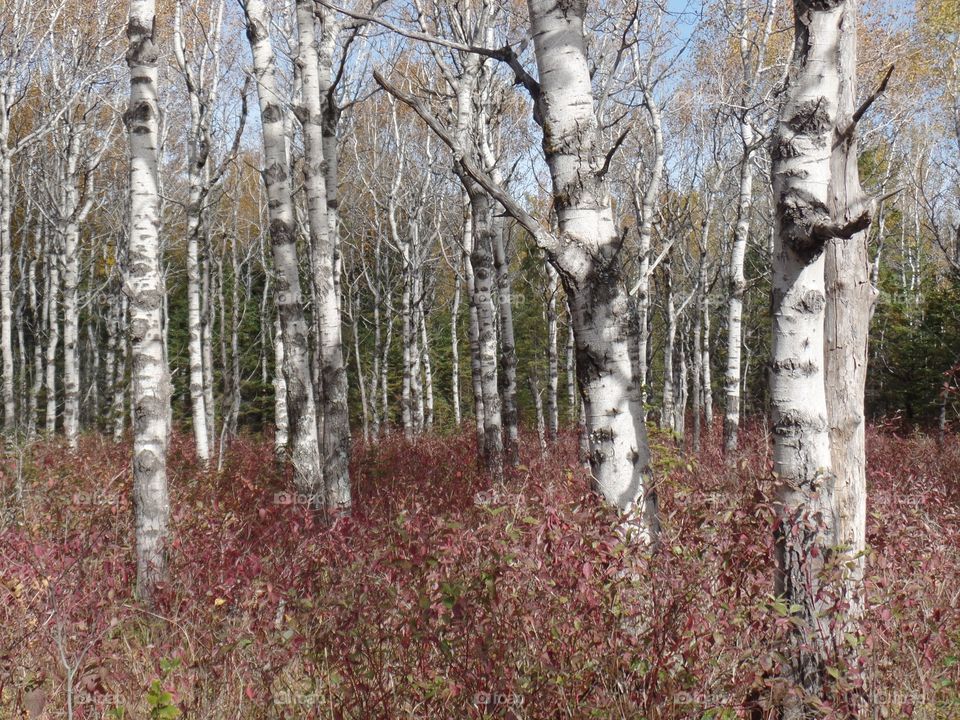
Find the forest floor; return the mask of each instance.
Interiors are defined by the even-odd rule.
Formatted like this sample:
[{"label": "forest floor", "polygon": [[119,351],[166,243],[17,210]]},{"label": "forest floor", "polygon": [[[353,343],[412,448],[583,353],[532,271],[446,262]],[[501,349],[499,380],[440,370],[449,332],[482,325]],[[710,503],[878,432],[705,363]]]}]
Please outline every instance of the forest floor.
[{"label": "forest floor", "polygon": [[[275,470],[269,440],[243,437],[234,442],[221,473],[199,471],[187,435],[174,437],[169,470],[174,515],[170,578],[150,611],[134,602],[129,448],[90,435],[74,455],[55,442],[34,445],[21,458],[6,458],[0,476],[4,516],[0,529],[0,718],[48,717],[100,718],[514,718],[759,718],[777,691],[778,646],[791,622],[789,609],[773,600],[769,454],[763,432],[744,432],[743,460],[727,468],[715,433],[695,460],[661,437],[653,439],[664,524],[663,544],[654,554],[619,540],[616,517],[589,492],[570,432],[546,458],[532,437],[524,438],[522,463],[503,488],[491,488],[477,469],[471,433],[405,443],[399,436],[355,448],[353,464],[355,511],[332,524],[296,502],[285,473]],[[859,665],[831,665],[838,696],[822,715],[844,716],[844,692],[865,683],[868,697],[862,717],[960,718],[960,442],[954,436],[943,446],[921,435],[874,429],[869,432],[868,587],[862,634],[845,638],[859,653]],[[25,490],[22,504],[11,500],[19,469]]]}]

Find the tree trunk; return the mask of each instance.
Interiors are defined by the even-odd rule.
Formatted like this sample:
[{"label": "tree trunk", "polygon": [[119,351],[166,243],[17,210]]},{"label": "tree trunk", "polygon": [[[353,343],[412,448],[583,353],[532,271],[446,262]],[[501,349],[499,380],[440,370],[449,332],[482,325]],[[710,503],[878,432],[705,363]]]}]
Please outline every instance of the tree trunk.
[{"label": "tree trunk", "polygon": [[343,357],[340,305],[336,278],[335,237],[332,233],[328,209],[323,127],[324,122],[318,57],[315,34],[315,7],[312,0],[297,0],[296,11],[299,39],[299,63],[303,105],[298,114],[303,126],[305,159],[303,163],[312,253],[313,277],[316,294],[317,353],[320,365],[320,383],[319,434],[326,507],[333,512],[347,512],[351,506],[349,469],[350,437],[346,370]]},{"label": "tree trunk", "polygon": [[491,198],[482,189],[467,181],[472,208],[473,228],[473,245],[471,258],[474,280],[472,303],[477,315],[479,369],[483,411],[483,455],[485,466],[495,484],[503,480],[504,447],[500,397],[498,383],[496,310],[493,296],[496,279],[494,255],[496,229]]},{"label": "tree trunk", "polygon": [[569,303],[569,297],[567,302],[568,312],[568,320],[565,364],[567,392],[568,420],[571,425],[577,421],[578,417],[578,412],[581,403],[577,396],[576,379],[575,350],[574,333],[572,320],[570,316]]},{"label": "tree trunk", "polygon": [[463,232],[464,266],[468,299],[469,321],[468,327],[471,364],[471,372],[478,454],[481,459],[485,457],[484,442],[485,431],[482,378],[480,354],[479,323],[475,301],[476,283],[472,257],[476,240],[474,216],[470,197],[466,193]]},{"label": "tree trunk", "polygon": [[178,0],[175,8],[174,29],[174,47],[176,60],[185,81],[190,110],[190,127],[188,133],[187,165],[188,201],[186,207],[186,267],[188,308],[187,321],[189,369],[189,390],[193,431],[197,458],[204,467],[209,463],[210,452],[209,441],[211,434],[208,429],[205,386],[200,254],[199,245],[204,232],[204,175],[209,153],[205,128],[207,105],[201,97],[202,69],[199,77],[195,77],[186,55],[185,43],[181,28],[183,0]]},{"label": "tree trunk", "polygon": [[257,83],[263,137],[265,168],[263,172],[270,209],[270,230],[276,285],[276,295],[281,324],[284,354],[284,373],[287,390],[287,411],[292,434],[290,457],[294,470],[294,481],[299,492],[310,498],[311,504],[320,508],[326,503],[318,438],[318,428],[309,356],[308,327],[304,316],[302,292],[299,278],[290,171],[286,150],[283,102],[277,91],[275,72],[275,57],[269,35],[270,25],[264,0],[245,0],[246,27]]},{"label": "tree trunk", "polygon": [[634,207],[637,218],[639,241],[638,255],[639,261],[638,278],[634,293],[637,300],[638,330],[638,356],[639,362],[638,373],[641,384],[641,402],[646,402],[648,391],[646,384],[649,372],[647,364],[647,348],[649,336],[647,332],[647,326],[650,304],[650,254],[656,207],[660,192],[665,161],[665,150],[660,109],[648,87],[643,88],[643,102],[649,116],[653,138],[654,157],[647,185],[640,200],[639,180],[642,164],[638,163],[634,178]]},{"label": "tree trunk", "polygon": [[514,334],[512,294],[509,266],[505,251],[504,234],[508,231],[502,222],[498,222],[494,235],[494,258],[497,280],[497,293],[499,302],[500,336],[501,395],[502,399],[504,431],[504,453],[507,464],[514,467],[519,464],[519,441],[516,374],[517,358]]},{"label": "tree trunk", "polygon": [[705,266],[705,259],[701,257],[701,276],[698,282],[695,316],[693,325],[692,350],[692,439],[691,437],[693,453],[699,453],[701,444],[702,379],[702,315],[700,311],[703,296],[706,292],[705,285],[700,283],[705,279],[703,270]]},{"label": "tree trunk", "polygon": [[205,426],[207,430],[207,443],[208,451],[212,452],[215,447],[216,409],[214,393],[213,348],[213,303],[211,289],[210,254],[211,248],[209,229],[205,225],[202,242],[200,262],[201,280],[201,339],[204,406],[206,417]]},{"label": "tree trunk", "polygon": [[2,390],[4,410],[3,430],[8,441],[13,438],[16,427],[14,380],[14,364],[12,342],[12,247],[11,228],[12,206],[12,160],[6,144],[6,132],[0,140],[0,355],[2,355]]},{"label": "tree trunk", "polygon": [[556,441],[559,429],[558,391],[559,377],[558,336],[557,297],[559,291],[559,277],[551,264],[548,261],[545,265],[548,279],[546,312],[547,318],[547,355],[548,375],[546,409],[546,419],[547,437],[552,442]]},{"label": "tree trunk", "polygon": [[675,431],[674,420],[674,362],[677,314],[672,281],[672,265],[669,254],[662,263],[664,283],[664,321],[665,325],[663,386],[662,391],[662,402],[660,422],[660,429]]},{"label": "tree trunk", "polygon": [[535,375],[531,374],[528,378],[529,387],[534,404],[536,413],[537,431],[541,454],[545,453],[547,448],[546,433],[546,429],[543,404],[538,383]]},{"label": "tree trunk", "polygon": [[724,453],[732,453],[737,450],[740,415],[740,397],[743,299],[746,286],[744,271],[745,255],[749,235],[752,200],[753,169],[752,160],[753,131],[748,120],[743,119],[740,124],[740,136],[744,147],[740,170],[738,213],[729,271],[730,283],[730,294],[728,302],[727,335],[727,360],[725,378]]},{"label": "tree trunk", "polygon": [[63,423],[65,437],[70,448],[75,450],[78,442],[80,403],[79,354],[78,350],[79,320],[78,293],[80,265],[79,256],[79,223],[86,214],[79,205],[79,191],[77,186],[78,158],[78,144],[80,140],[75,129],[69,128],[70,136],[67,146],[66,166],[63,178],[63,201],[59,228],[63,243],[63,292],[64,400]]},{"label": "tree trunk", "polygon": [[402,317],[402,337],[403,347],[402,356],[401,417],[405,438],[410,442],[416,434],[415,421],[414,398],[415,382],[413,375],[414,363],[413,347],[414,343],[413,337],[413,275],[410,267],[409,250],[404,253],[404,277],[401,301]]},{"label": "tree trunk", "polygon": [[[869,209],[858,199],[839,207],[829,189],[843,180],[834,176],[833,146],[846,129],[838,126],[840,79],[840,41],[849,2],[842,0],[814,4],[799,0],[795,4],[795,44],[787,93],[772,143],[772,174],[777,228],[773,258],[773,331],[770,373],[774,469],[777,479],[775,498],[778,514],[776,591],[790,607],[797,606],[793,647],[787,657],[788,680],[816,698],[826,682],[826,659],[832,643],[828,601],[822,590],[822,570],[839,538],[824,375],[825,249],[832,239],[853,237],[869,225]],[[809,709],[801,701],[787,701],[782,714],[790,718],[805,717]]]},{"label": "tree trunk", "polygon": [[425,314],[421,311],[419,324],[421,339],[422,357],[424,384],[424,390],[423,394],[425,407],[424,420],[424,429],[429,432],[433,430],[434,420],[434,401],[432,369],[426,318]]},{"label": "tree trunk", "polygon": [[[45,301],[44,295],[37,286],[36,277],[37,272],[35,269],[30,278],[30,285],[31,303],[33,307],[33,331],[34,337],[33,360],[33,376],[28,400],[27,437],[32,439],[36,436],[37,428],[40,392],[43,385],[43,360],[44,356],[42,339],[45,334],[48,323],[48,305]],[[48,247],[49,243],[46,235],[43,231],[43,223],[39,223],[34,245],[40,253],[39,258],[43,258],[44,266],[40,265],[38,258],[31,267],[47,268],[49,261]]]},{"label": "tree trunk", "polygon": [[458,325],[461,300],[461,280],[459,274],[455,273],[454,284],[455,282],[450,321],[451,343],[451,391],[452,407],[455,425],[458,429],[461,423],[460,372]]},{"label": "tree trunk", "polygon": [[679,364],[676,372],[677,380],[675,384],[675,393],[673,430],[678,436],[678,441],[683,444],[685,436],[685,418],[686,408],[689,397],[688,384],[689,377],[687,358],[686,344],[683,339],[679,344]]},{"label": "tree trunk", "polygon": [[126,327],[129,303],[125,295],[121,294],[118,303],[117,328],[120,346],[117,355],[116,373],[113,382],[112,422],[113,428],[113,438],[116,443],[122,441],[125,427],[126,409],[125,394],[127,367],[129,363],[130,344],[122,333],[122,328]]},{"label": "tree trunk", "polygon": [[193,429],[197,457],[203,467],[208,464],[210,453],[208,442],[207,414],[204,381],[203,354],[203,329],[201,309],[199,248],[200,215],[199,210],[200,203],[199,188],[195,186],[193,174],[191,173],[187,228],[187,257],[186,261],[187,277],[188,313],[187,318],[189,366],[189,390],[191,402]]},{"label": "tree trunk", "polygon": [[702,370],[703,374],[703,397],[704,419],[706,427],[709,431],[713,424],[713,408],[710,341],[710,296],[705,292],[703,298],[702,310],[703,322]]},{"label": "tree trunk", "polygon": [[558,3],[553,0],[527,0],[540,82],[538,113],[543,129],[543,149],[551,174],[560,242],[549,242],[549,252],[567,291],[575,338],[577,375],[583,398],[590,445],[590,462],[595,485],[607,501],[625,511],[640,510],[640,534],[650,541],[658,531],[656,494],[649,485],[649,455],[637,354],[638,342],[637,319],[623,282],[620,252],[623,244],[615,226],[610,198],[602,177],[598,143],[598,123],[595,115],[584,27],[586,3]]},{"label": "tree trunk", "polygon": [[[825,383],[832,466],[836,481],[835,497],[838,541],[848,554],[845,594],[850,607],[849,616],[853,623],[862,615],[866,511],[866,474],[864,398],[868,356],[869,326],[877,293],[871,281],[867,230],[846,239],[832,239],[826,249]],[[852,122],[856,97],[856,62],[857,0],[846,0],[839,42],[839,92],[836,127],[842,130]],[[833,207],[847,215],[865,201],[858,170],[858,146],[856,133],[852,132],[834,149],[831,161]]]},{"label": "tree trunk", "polygon": [[59,244],[54,241],[56,245],[52,248],[49,265],[48,293],[46,299],[48,320],[45,365],[46,408],[45,419],[45,430],[47,435],[53,435],[56,429],[57,411],[56,372],[56,359],[60,336],[59,310],[60,280],[60,259]]},{"label": "tree trunk", "polygon": [[274,450],[277,460],[285,460],[287,451],[288,439],[288,423],[286,382],[284,376],[284,349],[281,322],[278,314],[274,321],[274,379],[275,401],[274,409],[275,415],[275,433]]},{"label": "tree trunk", "polygon": [[132,376],[132,399],[135,413],[133,459],[138,595],[149,603],[157,583],[166,577],[166,548],[170,511],[166,473],[166,459],[169,429],[167,424],[170,401],[170,384],[164,347],[162,314],[164,291],[160,267],[158,165],[157,49],[154,43],[155,17],[155,0],[130,0],[127,33],[129,41],[127,60],[130,71],[130,105],[126,117],[130,149],[130,209],[128,259],[126,285],[129,298],[129,327],[134,361]]}]

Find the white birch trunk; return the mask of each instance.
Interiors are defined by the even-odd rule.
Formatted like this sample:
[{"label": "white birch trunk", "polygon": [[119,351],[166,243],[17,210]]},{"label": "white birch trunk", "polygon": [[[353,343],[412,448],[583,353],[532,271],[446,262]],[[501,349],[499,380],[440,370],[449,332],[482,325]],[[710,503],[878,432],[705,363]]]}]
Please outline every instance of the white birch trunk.
[{"label": "white birch trunk", "polygon": [[64,309],[63,334],[64,358],[64,404],[63,421],[64,433],[69,448],[76,449],[78,445],[80,404],[79,354],[78,349],[79,321],[78,293],[79,277],[79,228],[75,219],[70,219],[63,232],[64,248],[63,301]]},{"label": "white birch trunk", "polygon": [[420,316],[420,327],[424,384],[424,390],[423,394],[425,407],[424,422],[424,428],[427,432],[432,431],[434,423],[434,403],[433,380],[431,360],[429,345],[429,336],[427,330],[427,324],[425,316],[421,311]]},{"label": "white birch trunk", "polygon": [[178,0],[175,8],[174,31],[175,57],[185,81],[188,97],[191,124],[188,135],[187,170],[188,182],[186,263],[188,310],[187,315],[189,369],[189,390],[191,405],[193,432],[197,457],[204,468],[209,462],[210,455],[203,360],[203,329],[199,243],[203,232],[204,172],[209,152],[204,127],[206,110],[198,85],[203,78],[195,78],[191,66],[187,63],[185,43],[181,27],[183,0]]},{"label": "white birch trunk", "polygon": [[[43,383],[43,344],[41,339],[47,325],[48,304],[42,298],[38,290],[34,271],[30,276],[30,294],[33,307],[34,325],[33,376],[28,400],[27,437],[31,439],[36,436],[40,393]],[[47,242],[39,237],[43,230],[38,229],[35,246],[42,254],[40,257],[46,257]],[[32,268],[39,264],[38,260],[32,264]],[[112,323],[107,327],[113,327]]]},{"label": "white birch trunk", "polygon": [[283,369],[284,365],[284,347],[281,322],[278,314],[274,322],[274,379],[275,401],[274,407],[275,419],[275,432],[274,453],[279,462],[286,459],[288,439],[287,390]]},{"label": "white birch trunk", "polygon": [[546,429],[543,404],[538,382],[535,375],[531,374],[528,378],[529,387],[534,404],[536,414],[537,432],[541,454],[545,453],[547,448]]},{"label": "white birch trunk", "polygon": [[[832,239],[848,239],[869,225],[869,209],[857,198],[854,204],[838,207],[830,189],[840,179],[833,176],[833,146],[837,139],[839,107],[841,31],[848,5],[842,0],[814,4],[799,0],[795,4],[796,38],[786,98],[776,128],[772,149],[772,172],[777,231],[773,259],[773,333],[770,384],[776,484],[775,500],[778,510],[776,590],[790,606],[798,605],[794,645],[787,657],[787,679],[817,697],[826,681],[825,662],[832,640],[826,599],[821,591],[823,567],[839,539],[824,373],[825,249]],[[786,702],[782,715],[791,718],[807,717],[803,702]]]},{"label": "white birch trunk", "polygon": [[298,61],[302,86],[302,104],[298,116],[303,126],[305,160],[303,165],[312,252],[313,279],[316,295],[315,320],[318,330],[317,351],[320,368],[320,383],[319,434],[326,508],[334,512],[348,512],[351,504],[349,470],[350,438],[346,369],[343,356],[340,304],[337,284],[335,236],[332,232],[327,201],[327,179],[324,153],[323,112],[321,97],[320,69],[315,30],[315,7],[312,0],[297,0],[296,11],[300,55]]},{"label": "white birch trunk", "polygon": [[743,299],[746,286],[744,266],[751,219],[753,175],[753,130],[745,117],[740,124],[740,136],[744,147],[740,170],[738,212],[729,271],[730,293],[728,303],[727,332],[727,360],[725,376],[724,437],[724,451],[732,454],[737,448],[740,417],[740,397]]},{"label": "white birch trunk", "polygon": [[0,113],[4,132],[0,136],[0,356],[2,356],[2,389],[4,412],[3,426],[5,435],[8,439],[13,438],[16,426],[14,379],[14,364],[12,342],[12,247],[11,228],[12,206],[12,160],[7,148],[7,130],[6,109],[5,104]]},{"label": "white birch trunk", "polygon": [[702,368],[703,378],[703,401],[704,419],[707,430],[713,426],[713,406],[711,360],[710,345],[711,336],[710,313],[710,297],[705,292],[702,305],[703,325]]},{"label": "white birch trunk", "polygon": [[125,429],[126,409],[125,394],[127,368],[129,363],[130,343],[122,331],[128,319],[128,308],[129,304],[126,296],[121,294],[118,304],[117,327],[119,338],[120,347],[118,351],[118,356],[115,376],[113,380],[112,424],[113,428],[113,438],[116,443],[122,441]]},{"label": "white birch trunk", "polygon": [[361,360],[358,311],[353,299],[353,293],[349,292],[347,301],[349,316],[351,320],[354,360],[356,371],[357,385],[360,395],[362,418],[362,428],[364,443],[370,443],[370,415],[367,391]]},{"label": "white birch trunk", "polygon": [[494,235],[494,260],[496,272],[500,327],[500,351],[502,412],[505,460],[511,466],[519,465],[519,440],[516,373],[517,359],[514,331],[512,293],[509,265],[505,252],[503,235],[507,230],[500,221]]},{"label": "white birch trunk", "polygon": [[99,381],[100,375],[99,327],[89,322],[86,326],[87,342],[89,355],[88,370],[89,403],[88,416],[90,425],[95,428],[99,425],[100,411],[100,385]]},{"label": "white birch trunk", "polygon": [[560,289],[559,284],[559,277],[551,264],[548,261],[545,265],[548,279],[546,312],[547,316],[547,334],[548,376],[546,406],[546,419],[547,437],[552,442],[556,441],[559,429],[558,389],[559,379],[558,332],[557,297]]},{"label": "white birch trunk", "polygon": [[170,504],[167,490],[166,459],[169,430],[167,423],[170,400],[170,386],[162,334],[163,289],[160,266],[158,164],[157,48],[154,43],[155,19],[155,0],[130,0],[127,33],[129,41],[127,60],[130,71],[130,105],[125,117],[130,145],[130,218],[126,292],[129,298],[130,332],[133,358],[132,395],[135,416],[133,458],[134,494],[137,558],[137,592],[140,597],[149,602],[156,585],[166,574],[166,546],[169,530]]},{"label": "white birch trunk", "polygon": [[558,3],[553,0],[527,0],[540,80],[538,108],[543,130],[543,148],[551,174],[560,241],[551,245],[551,257],[567,291],[576,345],[578,378],[584,400],[586,425],[589,435],[591,468],[596,487],[607,501],[626,511],[640,510],[640,533],[649,541],[658,533],[656,494],[649,485],[649,455],[637,358],[638,336],[636,318],[623,283],[620,253],[622,245],[613,218],[610,200],[600,172],[597,119],[594,112],[590,67],[587,59],[584,21],[586,2]]},{"label": "white birch trunk", "polygon": [[60,336],[59,309],[59,300],[61,282],[60,269],[60,254],[59,249],[55,243],[50,256],[49,265],[48,293],[46,298],[48,323],[47,328],[47,341],[45,351],[45,384],[46,398],[45,429],[46,435],[53,435],[56,429],[57,411],[57,403],[56,382],[57,374],[56,359]]},{"label": "white birch trunk", "polygon": [[454,280],[455,284],[452,304],[450,325],[451,339],[451,392],[452,406],[455,426],[459,428],[462,419],[461,415],[460,382],[460,367],[458,325],[461,300],[461,280],[459,274],[456,274]]},{"label": "white birch trunk", "polygon": [[303,309],[303,299],[298,269],[290,167],[287,159],[283,101],[277,90],[274,52],[269,35],[270,24],[265,3],[261,0],[246,0],[244,5],[247,33],[252,55],[258,92],[263,140],[265,168],[263,172],[270,207],[270,230],[276,285],[276,295],[283,339],[284,357],[283,369],[287,388],[287,410],[292,441],[289,455],[294,469],[294,481],[299,492],[310,498],[311,504],[318,507],[326,505],[318,436],[318,427],[309,355],[308,328]]},{"label": "white birch trunk", "polygon": [[80,279],[80,226],[86,219],[93,205],[91,170],[99,161],[99,152],[88,160],[86,197],[81,201],[79,187],[79,144],[90,140],[89,136],[81,134],[71,127],[67,154],[64,181],[64,202],[61,211],[61,231],[64,255],[63,294],[64,316],[63,339],[64,343],[64,410],[63,417],[64,433],[70,449],[77,449],[80,421],[79,317],[79,304],[78,291]]},{"label": "white birch trunk", "polygon": [[694,454],[700,451],[702,426],[701,418],[703,390],[702,383],[702,315],[700,309],[705,293],[705,258],[701,258],[700,274],[697,291],[697,300],[692,332],[692,389],[691,393],[692,403],[692,447]]},{"label": "white birch trunk", "polygon": [[476,240],[473,213],[471,202],[468,195],[465,200],[465,217],[463,230],[464,268],[466,280],[466,288],[469,300],[469,342],[471,365],[471,373],[478,454],[480,458],[485,457],[484,444],[484,413],[481,365],[480,354],[479,325],[477,309],[474,301],[476,286],[472,257]]},{"label": "white birch trunk", "polygon": [[675,387],[676,398],[674,403],[673,424],[673,430],[678,436],[678,440],[682,441],[685,435],[685,416],[686,408],[689,397],[688,385],[689,373],[687,359],[686,344],[682,339],[679,345],[679,362],[677,370],[677,381]]},{"label": "white birch trunk", "polygon": [[205,426],[207,430],[207,442],[208,452],[212,452],[215,446],[216,408],[214,393],[213,349],[213,332],[212,328],[213,308],[213,303],[211,291],[210,250],[210,242],[209,233],[205,232],[202,238],[203,246],[200,250],[201,289],[200,293],[201,305],[201,339],[202,361],[202,376],[204,403],[204,408],[206,416]]},{"label": "white birch trunk", "polygon": [[638,327],[638,372],[641,382],[641,402],[646,402],[649,389],[647,385],[649,371],[647,360],[649,336],[647,327],[650,304],[651,245],[657,202],[660,192],[665,161],[665,150],[660,109],[649,88],[643,87],[643,101],[649,117],[653,138],[653,160],[648,181],[640,200],[640,176],[641,164],[638,163],[634,178],[634,203],[637,220],[639,240],[638,255],[639,260],[638,279],[634,289],[637,303]]},{"label": "white birch trunk", "polygon": [[495,483],[503,480],[504,447],[500,396],[498,383],[496,310],[493,296],[496,280],[494,253],[496,231],[491,199],[482,189],[467,181],[472,208],[473,228],[473,244],[471,256],[471,264],[473,272],[473,288],[472,305],[476,311],[480,385],[483,410],[483,457],[486,468]]},{"label": "white birch trunk", "polygon": [[401,418],[404,434],[407,440],[412,441],[416,432],[414,421],[414,410],[413,405],[415,401],[413,390],[414,386],[412,344],[410,337],[412,333],[413,300],[412,275],[409,269],[409,260],[404,259],[404,282],[401,299],[402,320],[401,322],[403,347],[402,354]]},{"label": "white birch trunk", "polygon": [[660,425],[661,429],[675,431],[674,420],[674,362],[677,316],[672,280],[672,264],[669,255],[662,264],[664,281],[664,321],[665,325],[663,386]]}]

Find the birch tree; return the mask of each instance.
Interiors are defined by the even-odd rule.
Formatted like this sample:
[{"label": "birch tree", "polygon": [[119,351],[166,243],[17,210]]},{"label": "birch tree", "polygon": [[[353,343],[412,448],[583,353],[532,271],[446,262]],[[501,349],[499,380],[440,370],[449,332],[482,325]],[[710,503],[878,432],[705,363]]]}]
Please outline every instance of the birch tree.
[{"label": "birch tree", "polygon": [[[845,593],[852,619],[856,621],[863,609],[862,585],[866,545],[866,466],[864,397],[867,370],[869,327],[877,292],[871,280],[868,228],[855,226],[829,239],[825,249],[826,306],[825,311],[825,383],[832,469],[835,475],[836,535],[840,547],[847,553]],[[885,88],[893,67],[888,70],[878,90],[859,107],[855,106],[857,90],[857,0],[847,0],[840,5],[843,14],[837,44],[836,72],[838,76],[837,103],[830,167],[831,179],[828,201],[834,217],[846,219],[860,216],[862,226],[876,213],[874,204],[860,186],[857,124],[870,105]]]},{"label": "birch tree", "polygon": [[742,324],[743,302],[746,286],[744,267],[750,230],[753,199],[754,159],[758,144],[754,127],[754,114],[765,107],[766,99],[757,92],[764,75],[772,69],[766,62],[767,48],[777,13],[777,0],[767,0],[757,24],[746,0],[738,0],[733,21],[737,43],[741,75],[733,106],[741,147],[737,209],[737,216],[728,271],[729,287],[727,322],[727,359],[725,371],[724,448],[727,453],[735,451],[738,445],[738,431],[740,419],[741,353],[743,338]]},{"label": "birch tree", "polygon": [[59,104],[38,123],[21,134],[14,133],[14,113],[27,97],[33,77],[29,71],[38,61],[45,44],[44,39],[51,35],[63,8],[24,0],[17,0],[4,6],[4,23],[0,36],[0,364],[2,368],[2,397],[4,409],[3,429],[5,437],[12,439],[17,425],[14,377],[13,332],[12,220],[13,210],[13,159],[54,126],[71,98],[59,98]]},{"label": "birch tree", "polygon": [[598,134],[584,24],[587,3],[560,6],[551,0],[528,0],[530,29],[534,42],[539,81],[526,72],[508,49],[493,55],[504,59],[535,100],[535,117],[543,129],[543,153],[551,174],[558,232],[550,232],[483,172],[416,98],[403,97],[451,147],[461,169],[485,189],[529,232],[556,268],[567,293],[577,353],[577,375],[585,409],[585,420],[589,438],[591,471],[598,491],[611,503],[626,512],[637,512],[642,535],[651,540],[658,530],[656,492],[649,486],[649,454],[636,361],[637,329],[622,276],[621,243],[604,177],[604,162]]},{"label": "birch tree", "polygon": [[305,160],[304,165],[304,180],[308,210],[312,273],[315,296],[314,322],[317,328],[317,351],[320,367],[319,380],[321,401],[319,434],[326,507],[339,513],[350,509],[349,467],[350,432],[347,402],[347,383],[342,346],[340,305],[335,257],[336,249],[335,234],[331,236],[331,223],[328,206],[328,181],[324,139],[319,56],[317,50],[315,31],[314,4],[312,0],[296,0],[296,14],[299,42],[298,68],[302,87],[302,105],[296,110],[303,128]]},{"label": "birch tree", "polygon": [[[189,195],[186,207],[187,220],[186,241],[188,316],[190,391],[194,440],[198,459],[204,466],[209,462],[211,441],[215,430],[208,426],[207,398],[210,393],[205,385],[213,374],[204,372],[204,341],[210,337],[204,330],[204,319],[210,320],[202,310],[201,278],[200,241],[205,239],[205,202],[210,190],[210,168],[208,164],[211,143],[210,114],[216,102],[218,90],[221,28],[223,23],[224,1],[220,0],[210,5],[206,25],[209,29],[192,54],[188,48],[183,23],[183,1],[178,0],[174,10],[174,55],[187,92],[190,112],[190,128],[188,134],[187,168]],[[203,8],[194,8],[194,14],[201,12]]]},{"label": "birch tree", "polygon": [[310,498],[311,503],[319,507],[324,506],[325,496],[318,436],[318,426],[309,356],[308,327],[303,308],[303,297],[299,275],[292,194],[292,180],[286,145],[285,128],[286,109],[277,88],[275,56],[269,33],[270,21],[266,6],[262,0],[246,0],[242,5],[245,15],[247,36],[251,49],[259,103],[264,155],[263,177],[269,199],[271,240],[275,278],[275,295],[280,319],[283,348],[283,367],[287,396],[286,408],[291,439],[290,459],[294,469],[294,481],[299,491]]},{"label": "birch tree", "polygon": [[[776,591],[790,607],[797,607],[795,638],[787,663],[787,679],[809,695],[818,696],[823,689],[831,634],[827,600],[822,590],[824,564],[839,540],[838,495],[832,458],[824,366],[824,322],[827,299],[824,271],[828,246],[835,242],[847,242],[870,225],[870,207],[863,197],[852,197],[839,204],[831,189],[844,185],[842,154],[835,155],[833,148],[844,143],[851,129],[841,105],[842,87],[849,82],[850,55],[842,31],[853,21],[851,0],[815,3],[795,1],[795,47],[789,70],[787,93],[776,127],[772,150],[772,178],[777,220],[773,260],[773,328],[770,384],[778,522],[776,537],[777,561]],[[805,700],[789,699],[782,710],[785,717],[806,717]]]},{"label": "birch tree", "polygon": [[170,508],[167,486],[166,465],[170,388],[161,317],[164,289],[161,277],[159,252],[158,131],[157,74],[158,48],[155,42],[155,4],[153,0],[130,0],[127,33],[129,44],[127,59],[130,72],[130,105],[125,117],[130,145],[130,206],[128,260],[126,290],[129,300],[129,327],[134,363],[131,377],[134,412],[133,464],[137,554],[137,593],[149,602],[157,583],[165,577]]}]

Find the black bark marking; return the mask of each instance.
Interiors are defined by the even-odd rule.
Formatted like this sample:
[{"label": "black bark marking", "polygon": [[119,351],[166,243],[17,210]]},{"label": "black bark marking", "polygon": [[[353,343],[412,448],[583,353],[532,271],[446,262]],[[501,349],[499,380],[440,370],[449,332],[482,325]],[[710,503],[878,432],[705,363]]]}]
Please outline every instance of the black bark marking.
[{"label": "black bark marking", "polygon": [[814,315],[821,313],[825,307],[826,299],[824,294],[818,290],[811,289],[802,294],[798,299],[795,307],[799,312]]},{"label": "black bark marking", "polygon": [[833,119],[826,105],[826,98],[822,98],[799,101],[793,108],[794,113],[786,122],[787,126],[798,134],[806,135],[812,140],[822,144],[827,142],[826,134],[833,128]]},{"label": "black bark marking", "polygon": [[791,377],[808,377],[818,371],[819,367],[817,364],[811,361],[801,361],[795,358],[787,359],[774,362],[769,366],[773,372],[779,374],[784,374]]}]

